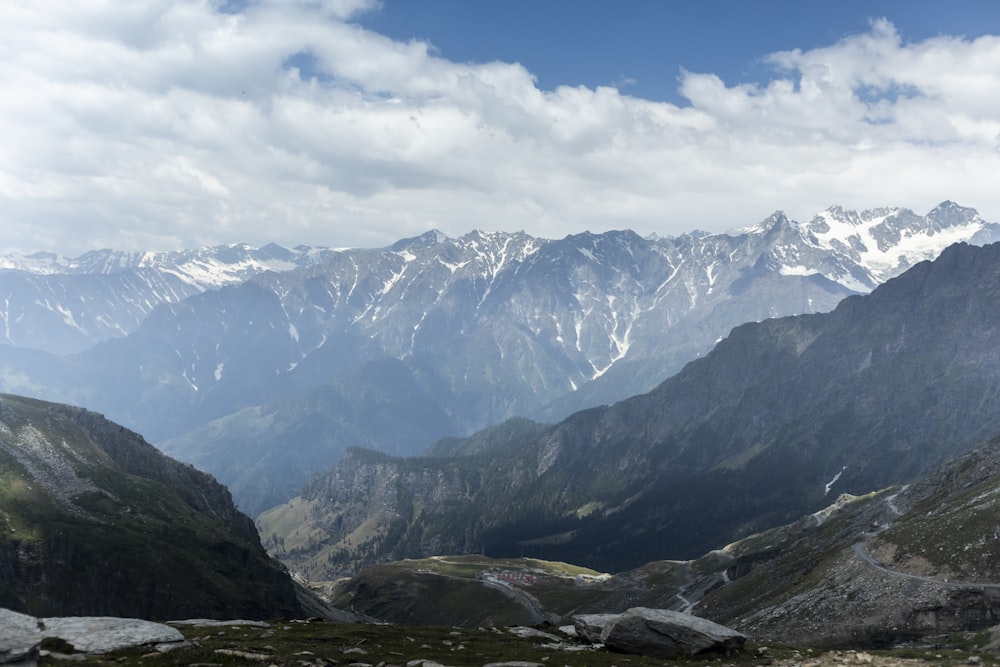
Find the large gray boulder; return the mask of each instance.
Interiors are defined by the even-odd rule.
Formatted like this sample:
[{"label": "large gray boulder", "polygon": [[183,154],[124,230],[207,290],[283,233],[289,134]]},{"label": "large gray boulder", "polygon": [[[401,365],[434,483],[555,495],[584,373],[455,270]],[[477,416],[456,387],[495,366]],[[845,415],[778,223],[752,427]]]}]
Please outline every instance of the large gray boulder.
[{"label": "large gray boulder", "polygon": [[0,665],[34,665],[39,653],[39,644],[47,637],[59,638],[72,645],[75,650],[84,653],[104,653],[120,649],[141,646],[148,646],[163,650],[183,645],[186,640],[178,630],[167,625],[139,619],[104,617],[58,617],[42,619],[0,608]]},{"label": "large gray boulder", "polygon": [[15,665],[35,665],[39,652],[39,645],[42,639],[38,619],[6,609],[0,608],[0,665],[10,666]]},{"label": "large gray boulder", "polygon": [[86,653],[104,653],[125,648],[144,646],[167,648],[183,644],[185,639],[178,629],[159,623],[138,619],[107,617],[57,617],[43,619],[44,626],[43,635],[47,637],[57,637],[69,643],[78,651]]},{"label": "large gray boulder", "polygon": [[584,637],[594,637],[596,627],[601,627],[600,641],[609,649],[626,653],[661,658],[671,658],[713,651],[727,652],[741,650],[746,640],[745,636],[729,628],[699,617],[668,610],[637,607],[618,615],[584,615],[573,618],[579,634]]}]

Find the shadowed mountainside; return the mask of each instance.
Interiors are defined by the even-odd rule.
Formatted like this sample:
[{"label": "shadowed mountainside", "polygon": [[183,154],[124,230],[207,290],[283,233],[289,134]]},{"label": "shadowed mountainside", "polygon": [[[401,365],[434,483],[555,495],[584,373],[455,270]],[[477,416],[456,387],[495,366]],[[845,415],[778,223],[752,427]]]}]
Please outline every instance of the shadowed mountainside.
[{"label": "shadowed mountainside", "polygon": [[303,614],[288,572],[264,553],[251,519],[237,511],[227,490],[207,475],[163,455],[136,434],[84,409],[2,394],[0,398],[0,606],[37,615],[112,615],[156,619],[195,617],[224,618],[294,617]]}]

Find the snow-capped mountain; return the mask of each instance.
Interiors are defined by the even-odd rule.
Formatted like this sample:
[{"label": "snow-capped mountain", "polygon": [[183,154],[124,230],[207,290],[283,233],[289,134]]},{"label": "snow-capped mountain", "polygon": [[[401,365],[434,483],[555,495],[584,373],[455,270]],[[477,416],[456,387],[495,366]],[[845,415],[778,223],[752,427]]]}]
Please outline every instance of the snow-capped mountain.
[{"label": "snow-capped mountain", "polygon": [[63,354],[79,351],[103,340],[126,335],[134,330],[158,304],[176,302],[203,291],[240,283],[264,271],[286,271],[316,263],[328,249],[301,247],[289,250],[273,245],[257,249],[243,243],[176,252],[129,252],[110,250],[93,251],[72,259],[49,253],[15,254],[0,257],[0,319],[0,343]]},{"label": "snow-capped mountain", "polygon": [[181,281],[203,291],[241,282],[263,271],[286,271],[313,264],[325,253],[334,252],[329,249],[298,246],[291,250],[272,244],[259,248],[245,244],[224,245],[172,252],[131,252],[108,249],[91,251],[75,258],[67,258],[51,253],[42,252],[26,255],[15,253],[0,257],[0,270],[17,270],[39,275],[108,275],[135,270],[152,269],[175,276]]},{"label": "snow-capped mountain", "polygon": [[[91,407],[159,442],[288,394],[337,383],[366,364],[386,358],[402,361],[414,384],[447,415],[459,435],[517,415],[553,420],[580,409],[646,392],[714,345],[739,324],[778,316],[831,310],[845,295],[866,291],[959,240],[981,243],[1000,238],[998,225],[984,222],[975,211],[946,202],[923,217],[901,208],[854,213],[834,207],[801,224],[778,212],[751,228],[724,234],[691,233],[674,238],[644,239],[629,231],[578,234],[559,240],[538,239],[524,233],[474,232],[453,239],[435,231],[379,249],[283,251],[269,246],[269,259],[300,267],[281,272],[257,270],[247,281],[179,299],[163,299],[129,335],[97,345],[66,359],[62,370],[48,366],[42,379],[20,359],[10,360],[5,389],[14,380],[45,389],[44,397]],[[52,322],[83,321],[77,301],[32,299],[53,312]],[[213,249],[200,252],[230,267],[245,266]],[[213,433],[220,434],[233,423],[213,422]],[[414,454],[429,443],[405,443]],[[119,266],[117,260],[88,263],[92,266]],[[372,426],[352,423],[353,434]],[[236,259],[253,252],[241,246]]]},{"label": "snow-capped mountain", "polygon": [[[984,222],[974,209],[962,207],[947,200],[922,217],[907,209],[885,208],[861,212],[847,211],[838,206],[832,207],[802,225],[808,242],[835,255],[845,257],[865,271],[864,275],[833,273],[827,276],[856,291],[865,292],[901,273],[917,262],[936,258],[946,246],[959,242],[966,242],[977,245],[997,240],[997,225]],[[785,263],[782,270],[788,272],[799,270],[809,271],[807,267]]]},{"label": "snow-capped mountain", "polygon": [[[861,495],[895,484],[904,484],[1000,431],[1000,362],[1000,313],[995,304],[1000,285],[1000,243],[982,247],[955,243],[932,262],[923,262],[866,294],[846,298],[832,312],[741,324],[707,354],[650,391],[609,406],[580,411],[551,426],[512,420],[469,437],[437,443],[422,457],[405,459],[352,449],[330,473],[314,477],[295,500],[259,516],[258,525],[289,565],[319,581],[380,560],[426,557],[436,553],[482,553],[498,557],[521,555],[580,564],[614,573],[654,560],[690,558],[795,517],[823,510],[841,493]],[[985,508],[979,521],[985,529],[966,543],[996,532],[994,508]],[[967,505],[981,506],[984,491],[966,491]],[[954,561],[941,552],[936,561],[951,574]],[[961,532],[951,518],[935,531]],[[798,570],[799,579],[817,565],[814,561]],[[832,531],[847,536],[843,523]]]}]

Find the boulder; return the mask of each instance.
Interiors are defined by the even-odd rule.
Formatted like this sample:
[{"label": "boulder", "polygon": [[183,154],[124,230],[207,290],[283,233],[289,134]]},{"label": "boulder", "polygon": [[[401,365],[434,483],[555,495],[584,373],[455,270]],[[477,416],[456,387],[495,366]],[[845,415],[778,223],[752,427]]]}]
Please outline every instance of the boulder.
[{"label": "boulder", "polygon": [[106,617],[58,617],[41,619],[0,608],[0,665],[34,664],[39,654],[39,646],[44,638],[58,638],[72,645],[74,649],[82,653],[104,653],[119,649],[140,646],[148,646],[163,650],[185,644],[185,639],[177,629],[158,623],[137,619]]},{"label": "boulder", "polygon": [[583,640],[595,644],[602,643],[601,635],[606,626],[613,621],[618,619],[621,614],[582,614],[573,616],[572,619],[577,636]]},{"label": "boulder", "polygon": [[574,624],[582,637],[593,638],[596,628],[601,627],[599,639],[607,648],[621,652],[660,658],[669,658],[715,651],[729,652],[741,649],[746,640],[745,636],[729,628],[695,616],[674,611],[636,607],[618,615],[586,615],[574,617]]},{"label": "boulder", "polygon": [[43,637],[39,627],[39,622],[36,618],[9,610],[0,608],[0,665],[35,665],[39,652],[39,645]]},{"label": "boulder", "polygon": [[105,653],[120,649],[146,645],[159,648],[183,644],[186,640],[178,630],[163,624],[139,619],[104,617],[57,617],[41,619],[44,625],[43,636],[59,638],[69,643],[78,651],[86,653]]}]

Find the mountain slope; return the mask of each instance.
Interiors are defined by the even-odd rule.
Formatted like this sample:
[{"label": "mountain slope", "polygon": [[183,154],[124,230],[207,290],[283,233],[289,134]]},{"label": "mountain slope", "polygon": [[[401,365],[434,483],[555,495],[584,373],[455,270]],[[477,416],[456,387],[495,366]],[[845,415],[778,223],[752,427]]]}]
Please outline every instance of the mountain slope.
[{"label": "mountain slope", "polygon": [[[562,564],[526,559],[492,559],[478,555],[442,556],[377,565],[326,587],[332,597],[390,622],[421,623],[430,617],[446,625],[476,623],[505,614],[519,614],[516,622],[565,624],[578,613],[618,613],[635,606],[671,609],[708,618],[735,628],[759,642],[817,646],[890,646],[909,641],[938,643],[944,634],[977,632],[994,626],[1000,615],[1000,563],[995,520],[1000,500],[1000,438],[994,438],[910,485],[890,488],[862,496],[840,495],[832,504],[788,524],[753,535],[687,561],[655,561],[613,576]],[[508,596],[498,599],[485,598],[484,591],[501,586]]]},{"label": "mountain slope", "polygon": [[3,394],[0,398],[0,606],[38,615],[113,615],[157,619],[195,617],[232,618],[294,617],[302,614],[289,574],[264,554],[252,522],[234,508],[227,490],[205,474],[166,457],[135,434],[86,410]]},{"label": "mountain slope", "polygon": [[974,450],[937,469],[914,484],[863,497],[842,497],[833,507],[790,525],[726,547],[728,580],[698,600],[697,611],[772,641],[822,643],[861,643],[887,645],[925,635],[981,630],[995,625],[1000,615],[1000,578],[995,519],[1000,497],[1000,438],[994,438]]},{"label": "mountain slope", "polygon": [[318,480],[298,499],[259,518],[262,535],[311,535],[286,544],[282,558],[300,568],[324,568],[312,556],[347,549],[352,564],[360,552],[369,560],[429,555],[434,547],[420,536],[432,535],[450,551],[533,556],[614,571],[665,557],[687,557],[822,507],[829,493],[865,492],[910,479],[1000,430],[1000,419],[992,408],[1000,394],[1000,244],[979,248],[958,244],[863,297],[849,297],[831,313],[778,319],[738,327],[711,352],[649,393],[608,407],[585,410],[531,437],[496,438],[496,447],[465,457],[401,461],[348,456],[326,480]]}]

